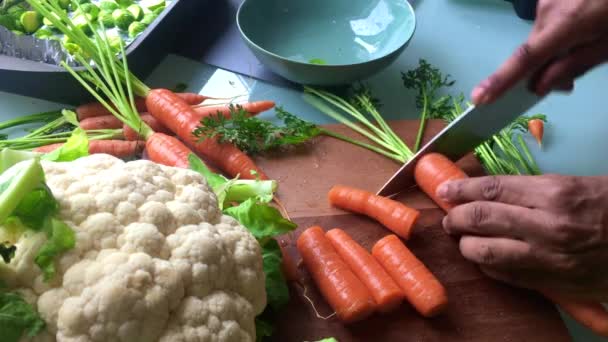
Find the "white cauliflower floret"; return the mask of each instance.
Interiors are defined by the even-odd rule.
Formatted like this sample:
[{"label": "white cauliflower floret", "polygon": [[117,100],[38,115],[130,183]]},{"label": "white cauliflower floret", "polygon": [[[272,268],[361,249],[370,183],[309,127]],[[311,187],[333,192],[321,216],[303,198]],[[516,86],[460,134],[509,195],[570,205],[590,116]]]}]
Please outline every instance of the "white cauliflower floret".
[{"label": "white cauliflower floret", "polygon": [[187,342],[210,341],[221,341],[240,342],[255,341],[255,326],[251,318],[254,314],[250,302],[234,293],[218,291],[210,294],[201,299],[197,297],[187,297],[180,305],[177,311],[170,320],[169,325],[159,342]]},{"label": "white cauliflower floret", "polygon": [[33,303],[47,324],[46,330],[31,340],[77,342],[110,341],[130,342],[181,341],[255,341],[255,316],[263,311],[266,304],[265,281],[262,266],[261,249],[255,238],[235,220],[222,214],[218,207],[216,197],[201,175],[190,170],[167,167],[143,160],[126,163],[108,155],[96,154],[67,163],[42,162],[48,185],[60,204],[59,218],[75,230],[76,246],[56,260],[57,275],[51,283],[45,283],[40,270],[33,262],[37,248],[47,240],[42,232],[22,246],[17,243],[17,254],[9,265],[0,268],[0,275],[12,286],[22,289],[29,302]]}]

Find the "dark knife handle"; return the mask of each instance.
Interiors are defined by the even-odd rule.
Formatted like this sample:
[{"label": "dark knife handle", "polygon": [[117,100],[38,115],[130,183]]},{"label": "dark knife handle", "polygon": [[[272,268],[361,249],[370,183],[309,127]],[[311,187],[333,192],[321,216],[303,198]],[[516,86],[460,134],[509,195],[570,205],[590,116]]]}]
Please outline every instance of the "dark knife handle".
[{"label": "dark knife handle", "polygon": [[534,20],[536,16],[536,9],[538,0],[505,0],[512,3],[516,13],[519,17],[525,20]]}]

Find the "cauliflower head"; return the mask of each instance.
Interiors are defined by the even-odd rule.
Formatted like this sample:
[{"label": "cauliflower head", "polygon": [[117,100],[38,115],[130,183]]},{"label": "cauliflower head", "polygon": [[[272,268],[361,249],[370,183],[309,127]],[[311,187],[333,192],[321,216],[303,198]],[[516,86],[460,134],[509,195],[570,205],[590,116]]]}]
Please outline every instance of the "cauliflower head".
[{"label": "cauliflower head", "polygon": [[95,342],[196,341],[255,341],[255,316],[261,313],[266,305],[265,280],[260,246],[254,236],[234,219],[221,213],[214,194],[201,175],[191,170],[162,166],[146,160],[126,162],[108,155],[96,154],[70,162],[43,162],[47,183],[60,205],[60,218],[76,232],[76,246],[57,261],[57,276],[50,282],[44,282],[42,272],[31,262],[38,245],[44,243],[44,237],[27,239],[27,245],[18,243],[16,257],[2,271],[2,276],[12,286],[18,288],[35,307],[48,325],[45,332],[31,339],[35,341]]}]

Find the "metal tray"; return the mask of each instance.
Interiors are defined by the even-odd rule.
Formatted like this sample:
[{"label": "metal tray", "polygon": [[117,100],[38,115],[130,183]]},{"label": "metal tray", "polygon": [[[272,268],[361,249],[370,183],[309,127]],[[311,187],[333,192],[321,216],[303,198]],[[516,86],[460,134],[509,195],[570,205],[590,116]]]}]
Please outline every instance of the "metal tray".
[{"label": "metal tray", "polygon": [[[23,95],[66,104],[76,105],[92,99],[91,95],[68,73],[60,66],[0,55],[0,91]],[[172,50],[177,41],[176,37],[179,33],[179,28],[183,28],[184,24],[194,20],[194,16],[205,12],[205,9],[215,0],[174,0],[141,35],[130,44],[126,51],[130,67],[133,73],[142,79],[146,78],[163,58]]]}]

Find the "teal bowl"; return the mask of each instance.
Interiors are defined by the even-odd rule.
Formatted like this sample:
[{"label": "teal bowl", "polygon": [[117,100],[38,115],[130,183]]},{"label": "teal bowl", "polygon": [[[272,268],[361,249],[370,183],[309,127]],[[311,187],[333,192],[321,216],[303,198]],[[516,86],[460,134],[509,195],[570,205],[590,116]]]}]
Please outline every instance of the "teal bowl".
[{"label": "teal bowl", "polygon": [[237,11],[237,24],[243,39],[251,51],[262,64],[275,73],[293,82],[307,85],[336,86],[349,84],[369,77],[390,65],[406,48],[414,34],[416,26],[416,19],[414,10],[407,0],[244,0]]}]

